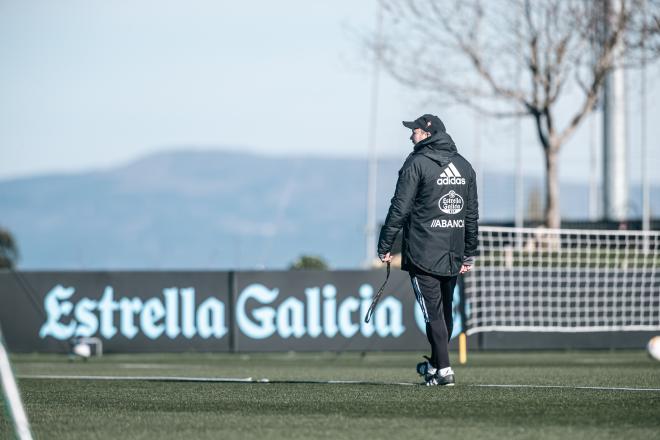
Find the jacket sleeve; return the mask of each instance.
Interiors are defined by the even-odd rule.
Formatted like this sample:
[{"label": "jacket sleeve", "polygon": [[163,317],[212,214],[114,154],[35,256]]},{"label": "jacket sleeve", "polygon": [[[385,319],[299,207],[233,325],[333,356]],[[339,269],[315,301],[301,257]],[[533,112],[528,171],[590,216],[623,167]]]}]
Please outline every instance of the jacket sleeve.
[{"label": "jacket sleeve", "polygon": [[395,192],[391,202],[385,222],[380,232],[378,247],[378,254],[382,255],[390,252],[397,234],[407,220],[414,202],[420,177],[420,169],[413,163],[406,163],[400,170]]},{"label": "jacket sleeve", "polygon": [[478,211],[478,200],[476,176],[473,170],[468,186],[468,199],[466,204],[465,227],[465,250],[464,255],[468,257],[477,256],[478,236],[478,220],[479,216]]}]

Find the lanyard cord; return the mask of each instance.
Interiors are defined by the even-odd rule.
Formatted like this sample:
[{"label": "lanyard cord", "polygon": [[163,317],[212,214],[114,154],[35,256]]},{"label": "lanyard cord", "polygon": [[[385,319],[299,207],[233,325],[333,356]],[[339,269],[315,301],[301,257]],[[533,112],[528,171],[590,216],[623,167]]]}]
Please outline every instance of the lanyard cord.
[{"label": "lanyard cord", "polygon": [[372,317],[376,307],[384,291],[384,289],[388,281],[390,274],[390,263],[388,260],[387,264],[387,268],[386,279],[373,299],[365,317],[365,322],[368,324]]}]

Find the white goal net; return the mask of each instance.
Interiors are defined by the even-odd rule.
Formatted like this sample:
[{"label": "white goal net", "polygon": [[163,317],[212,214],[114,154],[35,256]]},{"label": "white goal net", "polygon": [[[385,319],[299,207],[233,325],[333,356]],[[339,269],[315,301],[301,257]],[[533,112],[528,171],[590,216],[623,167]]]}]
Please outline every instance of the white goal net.
[{"label": "white goal net", "polygon": [[480,254],[475,268],[465,279],[467,334],[491,331],[573,332],[660,330],[660,261],[659,257],[660,233],[635,231],[545,229],[492,227],[480,227],[479,236]]}]

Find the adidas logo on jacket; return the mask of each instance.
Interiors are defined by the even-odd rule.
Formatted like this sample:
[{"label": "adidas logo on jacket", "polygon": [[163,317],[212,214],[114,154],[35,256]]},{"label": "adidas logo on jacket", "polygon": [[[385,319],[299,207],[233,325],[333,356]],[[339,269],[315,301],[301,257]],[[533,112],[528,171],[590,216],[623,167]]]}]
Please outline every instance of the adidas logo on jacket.
[{"label": "adidas logo on jacket", "polygon": [[442,172],[440,176],[437,180],[437,185],[466,185],[466,179],[461,177],[460,172],[456,168],[453,163],[450,162],[446,169]]}]

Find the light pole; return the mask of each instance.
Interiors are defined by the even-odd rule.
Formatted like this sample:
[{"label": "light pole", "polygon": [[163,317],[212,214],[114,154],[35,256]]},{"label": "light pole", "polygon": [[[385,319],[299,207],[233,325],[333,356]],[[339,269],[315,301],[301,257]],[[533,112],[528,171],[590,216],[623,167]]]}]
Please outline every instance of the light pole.
[{"label": "light pole", "polygon": [[382,6],[378,3],[375,44],[372,77],[371,99],[370,114],[368,148],[368,170],[367,193],[367,214],[365,230],[366,240],[366,251],[364,264],[367,268],[371,266],[376,258],[376,205],[377,183],[377,164],[376,141],[378,99],[380,66],[382,46]]}]

